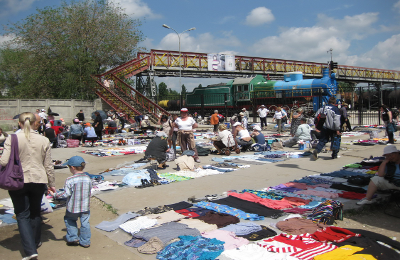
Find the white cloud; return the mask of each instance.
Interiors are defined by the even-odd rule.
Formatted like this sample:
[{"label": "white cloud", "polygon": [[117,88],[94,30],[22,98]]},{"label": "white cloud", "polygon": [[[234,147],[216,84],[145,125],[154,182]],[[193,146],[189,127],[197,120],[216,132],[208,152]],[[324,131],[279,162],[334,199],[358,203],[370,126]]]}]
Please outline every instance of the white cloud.
[{"label": "white cloud", "polygon": [[359,57],[355,56],[348,57],[345,64],[347,65],[362,66],[372,68],[382,68],[396,70],[400,70],[400,66],[398,61],[400,60],[400,34],[394,35],[388,39],[375,45],[372,49]]},{"label": "white cloud", "polygon": [[[202,52],[208,53],[213,52],[219,53],[222,48],[241,46],[241,42],[234,36],[233,37],[232,32],[224,32],[220,34],[221,38],[215,38],[212,34],[208,33],[201,34],[196,37],[190,35],[190,33],[183,33],[180,38],[181,51]],[[172,50],[179,50],[179,44],[178,37],[176,33],[169,33],[162,39],[160,43],[157,47],[157,49]]]},{"label": "white cloud", "polygon": [[333,56],[334,60],[342,64],[354,63],[361,61],[355,56],[348,57],[350,47],[353,41],[363,39],[377,31],[371,28],[378,20],[378,13],[365,13],[357,15],[351,16],[346,16],[342,19],[335,19],[322,14],[318,15],[318,21],[316,25],[311,27],[302,27],[282,28],[280,34],[276,36],[269,36],[257,41],[254,45],[250,47],[250,51],[262,57],[270,57],[286,59],[293,59],[306,61],[325,62],[330,60],[330,56],[327,52],[331,47],[333,50]]},{"label": "white cloud", "polygon": [[157,19],[162,17],[161,15],[157,14],[154,13],[146,3],[142,2],[142,0],[113,0],[114,3],[119,3],[121,7],[125,9],[126,13],[133,18],[141,18],[146,17],[150,19]]},{"label": "white cloud", "polygon": [[337,31],[337,35],[347,36],[352,39],[357,39],[359,40],[365,38],[366,36],[377,32],[377,31],[371,27],[371,26],[378,21],[378,17],[379,13],[374,13],[363,13],[358,15],[350,16],[346,16],[342,19],[335,19],[327,16],[323,14],[318,14],[318,20],[317,25],[326,28],[335,28]]},{"label": "white cloud", "polygon": [[28,9],[32,7],[30,6],[37,0],[0,0],[1,6],[0,16],[5,16],[17,13]]},{"label": "white cloud", "polygon": [[396,9],[397,9],[397,12],[400,13],[400,0],[392,6]]},{"label": "white cloud", "polygon": [[275,18],[271,10],[265,7],[260,7],[253,9],[246,18],[246,24],[252,26],[257,26],[269,23],[273,21],[274,21]]}]

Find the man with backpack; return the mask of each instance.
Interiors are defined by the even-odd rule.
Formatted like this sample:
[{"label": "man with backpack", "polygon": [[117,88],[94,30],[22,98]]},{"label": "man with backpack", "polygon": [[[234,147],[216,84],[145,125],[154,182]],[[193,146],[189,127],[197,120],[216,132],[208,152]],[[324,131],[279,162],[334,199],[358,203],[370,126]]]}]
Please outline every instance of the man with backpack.
[{"label": "man with backpack", "polygon": [[332,159],[336,159],[340,148],[341,137],[340,128],[340,113],[339,109],[335,106],[336,102],[336,98],[334,96],[330,97],[327,105],[319,109],[316,114],[316,119],[321,114],[325,114],[325,122],[320,130],[321,136],[318,143],[316,148],[313,152],[312,155],[315,160],[318,159],[318,153],[320,153],[328,141],[331,140]]}]

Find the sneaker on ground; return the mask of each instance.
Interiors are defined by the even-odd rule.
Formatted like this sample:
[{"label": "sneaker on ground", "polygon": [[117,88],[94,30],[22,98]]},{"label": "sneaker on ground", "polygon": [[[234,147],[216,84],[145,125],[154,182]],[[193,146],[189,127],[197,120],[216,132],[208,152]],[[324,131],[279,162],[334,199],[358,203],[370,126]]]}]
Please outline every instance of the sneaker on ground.
[{"label": "sneaker on ground", "polygon": [[363,199],[357,202],[356,204],[359,205],[367,205],[372,204],[376,202],[374,199],[369,200],[365,198],[363,198]]},{"label": "sneaker on ground", "polygon": [[38,258],[38,254],[34,254],[30,256],[28,256],[23,258],[22,260],[36,260]]},{"label": "sneaker on ground", "polygon": [[200,163],[200,159],[198,157],[197,159],[196,157],[195,162]]}]

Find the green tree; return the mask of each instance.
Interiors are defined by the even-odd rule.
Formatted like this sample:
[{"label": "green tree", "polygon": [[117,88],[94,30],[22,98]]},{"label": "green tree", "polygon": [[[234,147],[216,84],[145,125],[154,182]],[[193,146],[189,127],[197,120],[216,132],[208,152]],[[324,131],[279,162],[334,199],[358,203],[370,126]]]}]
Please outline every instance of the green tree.
[{"label": "green tree", "polygon": [[158,92],[159,98],[163,99],[167,96],[169,95],[169,91],[167,85],[163,82],[161,82],[158,86]]},{"label": "green tree", "polygon": [[202,88],[202,84],[199,84],[198,88]]},{"label": "green tree", "polygon": [[181,88],[181,95],[186,96],[187,90],[184,84],[183,84]]},{"label": "green tree", "polygon": [[15,97],[34,98],[38,97],[57,98],[79,98],[88,99],[96,97],[91,87],[93,83],[90,75],[99,74],[109,68],[114,67],[134,58],[139,49],[137,44],[144,39],[139,28],[141,24],[139,20],[129,18],[122,8],[110,1],[85,0],[81,2],[72,1],[69,3],[63,2],[60,7],[55,8],[47,7],[43,9],[38,9],[36,13],[17,23],[9,25],[8,32],[16,36],[5,49],[15,48],[19,51],[26,52],[28,57],[21,66],[25,71],[16,88],[21,90],[12,92]]}]

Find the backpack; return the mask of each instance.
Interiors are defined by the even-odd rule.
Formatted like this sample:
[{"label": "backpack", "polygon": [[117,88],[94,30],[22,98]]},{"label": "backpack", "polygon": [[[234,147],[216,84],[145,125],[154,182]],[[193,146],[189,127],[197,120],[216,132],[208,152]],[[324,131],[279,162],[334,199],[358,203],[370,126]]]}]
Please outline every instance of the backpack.
[{"label": "backpack", "polygon": [[207,156],[211,153],[211,149],[206,148],[196,145],[196,148],[199,156]]},{"label": "backpack", "polygon": [[325,107],[324,107],[323,111],[320,113],[318,115],[315,119],[314,125],[315,123],[315,128],[319,130],[322,130],[324,124],[326,120]]}]

